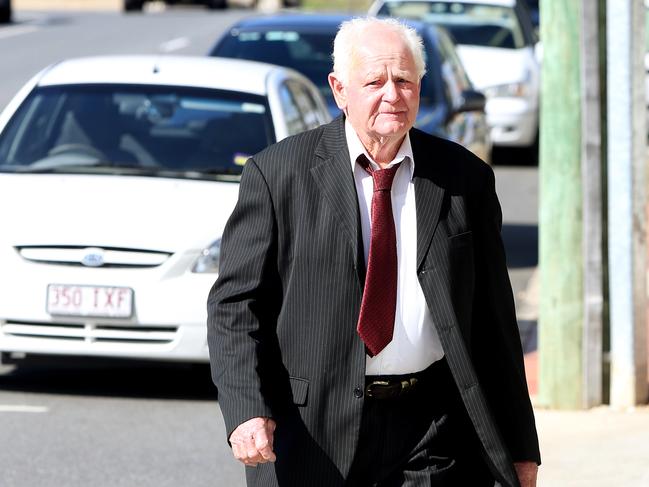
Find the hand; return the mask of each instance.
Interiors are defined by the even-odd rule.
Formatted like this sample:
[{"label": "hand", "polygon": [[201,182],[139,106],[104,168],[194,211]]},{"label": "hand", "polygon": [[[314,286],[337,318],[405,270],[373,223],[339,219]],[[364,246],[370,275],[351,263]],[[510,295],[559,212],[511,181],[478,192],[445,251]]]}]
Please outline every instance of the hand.
[{"label": "hand", "polygon": [[257,417],[249,420],[239,425],[232,433],[229,440],[232,446],[234,457],[246,465],[255,467],[260,463],[274,462],[276,458],[273,448],[273,433],[276,427],[276,423],[272,419],[263,417]]},{"label": "hand", "polygon": [[516,470],[521,487],[536,487],[537,474],[538,470],[538,466],[535,462],[528,461],[524,462],[514,462],[514,466]]}]

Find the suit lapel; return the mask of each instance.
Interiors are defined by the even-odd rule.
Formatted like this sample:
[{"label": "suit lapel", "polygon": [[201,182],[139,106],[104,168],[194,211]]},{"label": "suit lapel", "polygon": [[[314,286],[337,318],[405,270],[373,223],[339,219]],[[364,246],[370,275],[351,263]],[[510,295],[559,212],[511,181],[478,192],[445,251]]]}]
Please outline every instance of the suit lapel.
[{"label": "suit lapel", "polygon": [[[312,175],[321,192],[324,204],[328,205],[336,217],[337,223],[351,246],[360,280],[363,281],[365,264],[361,259],[362,253],[360,231],[360,220],[358,206],[358,199],[351,169],[351,163],[344,133],[344,118],[340,117],[326,126],[322,137],[315,150],[316,157],[320,159],[311,170]],[[432,238],[438,223],[445,190],[434,182],[434,163],[431,159],[431,150],[417,130],[411,130],[410,135],[415,163],[414,180],[417,227],[417,268],[420,268],[428,252]]]},{"label": "suit lapel", "polygon": [[321,140],[315,150],[315,154],[320,160],[310,171],[322,194],[323,202],[331,209],[340,228],[351,246],[354,259],[354,264],[359,273],[361,280],[364,273],[364,264],[359,265],[360,233],[360,219],[358,205],[358,199],[351,169],[351,163],[344,133],[344,119],[339,117],[327,126]]},{"label": "suit lapel", "polygon": [[431,241],[439,220],[444,194],[444,189],[436,184],[433,177],[434,161],[431,160],[430,148],[422,141],[419,133],[415,130],[411,130],[410,135],[415,163],[414,180],[417,228],[417,269],[419,270],[426,257]]}]

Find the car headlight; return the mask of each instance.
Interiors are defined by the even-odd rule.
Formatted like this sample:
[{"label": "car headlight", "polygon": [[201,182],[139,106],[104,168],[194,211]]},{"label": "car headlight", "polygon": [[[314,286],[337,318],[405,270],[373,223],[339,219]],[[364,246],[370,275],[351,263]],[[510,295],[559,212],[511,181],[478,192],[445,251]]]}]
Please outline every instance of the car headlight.
[{"label": "car headlight", "polygon": [[483,89],[484,94],[489,98],[504,97],[526,97],[529,93],[529,88],[527,83],[523,82],[518,82],[512,83],[494,86]]},{"label": "car headlight", "polygon": [[218,273],[219,269],[220,248],[221,244],[221,240],[220,238],[201,251],[201,254],[192,267],[192,272],[197,273]]}]

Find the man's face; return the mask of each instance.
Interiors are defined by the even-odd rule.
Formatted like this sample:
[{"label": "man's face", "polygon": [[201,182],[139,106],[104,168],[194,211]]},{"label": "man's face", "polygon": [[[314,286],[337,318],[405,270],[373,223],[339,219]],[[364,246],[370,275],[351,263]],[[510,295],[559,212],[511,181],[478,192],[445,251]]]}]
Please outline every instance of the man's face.
[{"label": "man's face", "polygon": [[350,123],[362,140],[383,140],[403,137],[414,124],[418,110],[420,82],[412,54],[398,34],[384,27],[377,27],[367,30],[361,46],[356,46],[350,69],[349,79],[345,85],[330,74],[330,82],[339,108],[344,110]]}]

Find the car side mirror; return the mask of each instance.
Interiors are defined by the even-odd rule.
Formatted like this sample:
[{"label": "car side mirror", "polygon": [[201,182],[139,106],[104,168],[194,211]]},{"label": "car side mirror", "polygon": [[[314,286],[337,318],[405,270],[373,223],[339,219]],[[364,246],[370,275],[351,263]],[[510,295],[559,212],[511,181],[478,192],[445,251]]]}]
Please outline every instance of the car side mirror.
[{"label": "car side mirror", "polygon": [[486,99],[485,95],[481,92],[472,89],[462,90],[462,100],[460,104],[455,108],[455,113],[469,112],[476,111],[484,112],[486,103]]}]

